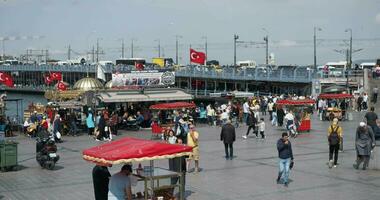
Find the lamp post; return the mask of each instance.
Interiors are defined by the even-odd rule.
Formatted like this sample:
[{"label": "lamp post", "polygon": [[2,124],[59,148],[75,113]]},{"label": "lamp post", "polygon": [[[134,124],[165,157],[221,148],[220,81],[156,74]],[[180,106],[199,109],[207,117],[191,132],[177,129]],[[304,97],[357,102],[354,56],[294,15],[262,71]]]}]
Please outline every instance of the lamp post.
[{"label": "lamp post", "polygon": [[203,36],[202,39],[205,39],[205,47],[206,61],[206,66],[207,64],[208,55],[207,50],[207,36]]},{"label": "lamp post", "polygon": [[266,65],[270,64],[269,63],[269,55],[268,57],[269,51],[269,38],[268,34],[269,35],[268,31],[264,28],[261,29],[264,30],[266,32],[266,36],[264,38],[265,43],[266,47],[266,60],[265,58],[266,62]]},{"label": "lamp post", "polygon": [[176,39],[176,63],[178,66],[178,50],[179,40],[178,39],[183,37],[179,35],[175,35]]},{"label": "lamp post", "polygon": [[158,39],[154,40],[158,42],[158,56],[160,59],[161,55],[161,52],[160,39]]},{"label": "lamp post", "polygon": [[234,35],[234,67],[236,67],[236,45],[237,41],[239,38],[239,36],[235,34]]},{"label": "lamp post", "polygon": [[135,57],[134,56],[134,40],[136,39],[132,38],[131,41],[131,58]]},{"label": "lamp post", "polygon": [[314,27],[314,67],[315,71],[317,68],[317,64],[316,49],[316,32],[318,31],[322,31],[322,29],[318,27]]},{"label": "lamp post", "polygon": [[344,31],[346,32],[350,32],[350,40],[349,49],[348,62],[349,60],[348,65],[351,69],[352,65],[351,67],[352,63],[352,29],[350,28],[348,28]]}]

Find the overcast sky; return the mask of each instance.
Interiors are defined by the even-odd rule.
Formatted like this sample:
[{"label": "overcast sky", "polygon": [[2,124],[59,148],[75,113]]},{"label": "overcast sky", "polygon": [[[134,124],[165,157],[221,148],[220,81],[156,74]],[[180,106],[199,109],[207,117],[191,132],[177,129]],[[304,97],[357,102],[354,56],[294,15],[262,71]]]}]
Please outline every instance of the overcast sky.
[{"label": "overcast sky", "polygon": [[121,39],[124,39],[126,47],[126,57],[130,57],[131,51],[130,42],[134,39],[134,57],[141,57],[149,59],[158,55],[157,46],[160,38],[163,56],[175,58],[175,47],[176,35],[180,35],[179,41],[180,45],[179,51],[180,63],[189,64],[189,45],[198,50],[203,51],[206,35],[208,43],[208,60],[214,59],[218,60],[223,64],[233,64],[233,34],[239,34],[239,40],[247,42],[237,46],[237,60],[255,60],[259,63],[265,63],[265,50],[264,45],[252,45],[248,42],[263,42],[264,35],[269,34],[269,52],[274,53],[277,64],[313,64],[313,29],[315,25],[323,30],[317,32],[318,43],[317,50],[319,64],[331,61],[345,60],[345,56],[334,51],[348,48],[344,40],[349,40],[350,34],[344,30],[351,27],[354,40],[353,45],[354,50],[363,49],[353,55],[353,60],[365,58],[380,58],[380,0],[195,0],[0,0],[0,37],[13,36],[44,36],[44,39],[4,41],[5,53],[18,55],[26,52],[26,48],[39,49],[48,49],[54,58],[66,59],[67,49],[69,43],[75,52],[83,54],[91,49],[98,38],[101,47],[106,54],[101,56],[101,60],[114,60],[121,56]]}]

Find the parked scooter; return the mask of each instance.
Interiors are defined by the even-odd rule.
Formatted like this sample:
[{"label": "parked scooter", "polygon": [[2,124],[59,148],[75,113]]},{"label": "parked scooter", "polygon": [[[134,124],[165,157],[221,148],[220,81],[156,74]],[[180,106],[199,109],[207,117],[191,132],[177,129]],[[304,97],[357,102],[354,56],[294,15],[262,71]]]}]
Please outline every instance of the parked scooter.
[{"label": "parked scooter", "polygon": [[55,165],[55,164],[59,159],[60,158],[57,154],[57,147],[55,143],[54,138],[52,135],[48,136],[44,135],[44,136],[37,137],[36,150],[36,159],[42,168],[45,168],[50,170],[54,169]]}]

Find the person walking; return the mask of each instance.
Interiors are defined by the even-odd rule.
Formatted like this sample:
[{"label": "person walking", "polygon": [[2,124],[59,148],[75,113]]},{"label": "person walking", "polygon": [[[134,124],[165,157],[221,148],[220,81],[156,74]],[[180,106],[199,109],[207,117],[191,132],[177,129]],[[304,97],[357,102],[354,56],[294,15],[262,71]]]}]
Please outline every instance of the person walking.
[{"label": "person walking", "polygon": [[191,147],[193,147],[193,154],[189,156],[189,157],[187,161],[187,165],[186,169],[189,171],[190,161],[193,160],[194,160],[195,164],[195,168],[194,170],[195,172],[199,172],[200,171],[199,164],[199,134],[195,129],[195,127],[192,123],[189,127],[190,129],[189,133],[187,135],[187,145]]},{"label": "person walking", "polygon": [[279,127],[282,127],[283,126],[283,122],[285,114],[285,113],[282,107],[279,107],[277,110],[277,123]]},{"label": "person walking", "polygon": [[272,100],[269,100],[269,102],[267,106],[268,107],[269,117],[270,121],[272,121],[273,117],[273,112],[274,104]]},{"label": "person walking", "polygon": [[378,92],[379,90],[377,86],[375,86],[372,91],[373,96],[373,100],[372,98],[374,104],[378,103],[377,102]]},{"label": "person walking", "polygon": [[94,131],[94,126],[95,128],[94,121],[94,120],[92,112],[88,112],[88,115],[86,119],[86,123],[88,130],[88,136],[89,136],[93,135]]},{"label": "person walking", "polygon": [[282,136],[278,141],[277,144],[277,148],[279,156],[279,171],[277,179],[277,184],[279,184],[283,183],[285,187],[287,187],[289,183],[288,177],[289,179],[290,163],[294,160],[291,143],[288,139],[288,133],[283,131]]},{"label": "person walking", "polygon": [[[255,132],[257,121],[257,119],[255,117],[253,112],[252,112],[248,115],[247,122],[248,128],[246,134],[246,135],[241,136],[245,139],[247,139],[247,138],[249,134],[251,129],[253,129],[254,133]],[[257,132],[255,133],[256,135],[257,137]]]},{"label": "person walking", "polygon": [[376,109],[372,106],[371,105],[370,111],[365,114],[364,118],[366,119],[367,125],[371,127],[373,132],[374,132],[375,134],[378,129],[377,123],[378,121],[378,115],[374,112],[375,110]]},{"label": "person walking", "polygon": [[260,133],[261,137],[261,139],[265,139],[265,125],[264,118],[261,118],[259,123],[258,124],[258,132]]},{"label": "person walking", "polygon": [[225,149],[225,155],[226,160],[230,159],[231,161],[233,158],[233,143],[236,139],[235,127],[231,124],[231,120],[227,120],[227,124],[223,125],[220,136],[220,140],[223,141]]},{"label": "person walking", "polygon": [[[340,143],[344,142],[343,141],[343,129],[338,124],[338,119],[336,118],[334,118],[332,122],[332,123],[328,129],[328,137],[327,135],[329,146],[329,160],[328,164],[329,168],[336,167],[337,167],[338,155],[338,154],[340,147]],[[334,156],[334,161],[333,158],[333,154]]]},{"label": "person walking", "polygon": [[101,112],[98,124],[98,128],[99,134],[97,136],[96,141],[100,141],[104,139],[105,139],[106,135],[105,135],[106,133],[105,132],[106,122],[104,117],[102,113]]},{"label": "person walking", "polygon": [[243,123],[249,124],[247,122],[249,114],[250,114],[250,109],[249,111],[250,107],[250,104],[249,106],[248,99],[243,105]]},{"label": "person walking", "polygon": [[367,126],[365,122],[360,122],[358,129],[357,127],[356,135],[355,144],[357,155],[356,163],[352,166],[356,169],[359,169],[361,163],[364,161],[362,168],[364,171],[368,167],[371,153],[373,149],[375,146],[375,139],[374,134],[371,127]]},{"label": "person walking", "polygon": [[111,176],[111,175],[107,167],[98,165],[95,165],[92,172],[93,184],[95,196],[95,200],[107,200],[108,198],[109,176],[110,178]]}]

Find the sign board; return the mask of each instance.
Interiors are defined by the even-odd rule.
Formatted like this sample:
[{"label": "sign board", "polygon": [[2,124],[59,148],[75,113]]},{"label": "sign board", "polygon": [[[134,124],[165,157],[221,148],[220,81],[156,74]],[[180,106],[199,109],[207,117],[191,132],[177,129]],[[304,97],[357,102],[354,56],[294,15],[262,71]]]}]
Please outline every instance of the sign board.
[{"label": "sign board", "polygon": [[150,70],[145,70],[147,71],[136,71],[124,72],[122,73],[116,72],[112,74],[112,86],[114,87],[135,86],[164,86],[173,85],[175,82],[175,72],[173,71]]}]

